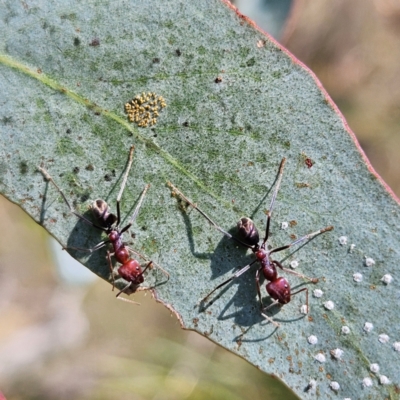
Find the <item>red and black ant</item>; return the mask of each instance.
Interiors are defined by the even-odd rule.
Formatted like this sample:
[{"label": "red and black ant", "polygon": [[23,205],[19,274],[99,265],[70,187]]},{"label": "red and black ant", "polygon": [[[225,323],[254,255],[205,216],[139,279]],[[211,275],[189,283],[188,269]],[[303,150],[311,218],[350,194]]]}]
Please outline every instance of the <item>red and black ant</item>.
[{"label": "red and black ant", "polygon": [[[291,247],[314,237],[325,232],[333,230],[333,226],[329,226],[304,236],[287,245],[268,250],[266,247],[269,236],[272,211],[280,186],[286,160],[284,157],[280,164],[276,187],[273,194],[269,209],[267,213],[267,218],[265,236],[260,245],[260,240],[259,233],[254,223],[250,218],[242,217],[237,225],[239,238],[234,237],[219,226],[170,182],[167,184],[172,188],[172,192],[180,197],[194,208],[216,228],[219,232],[243,246],[249,248],[255,254],[256,259],[242,268],[216,287],[202,299],[200,303],[204,303],[214,292],[240,276],[249,270],[252,265],[258,262],[259,266],[257,270],[255,279],[257,292],[260,303],[261,311],[262,316],[271,322],[276,326],[280,326],[274,320],[264,314],[265,311],[277,304],[283,305],[289,303],[292,296],[306,290],[306,313],[308,313],[308,288],[303,288],[291,294],[290,285],[286,278],[278,277],[277,268],[308,280],[314,283],[318,283],[318,278],[311,278],[283,267],[281,263],[273,259],[271,255]],[[273,300],[272,304],[265,308],[263,304],[260,287],[260,274],[262,273],[267,282],[266,289],[269,295]]]},{"label": "red and black ant", "polygon": [[[113,291],[115,282],[114,280],[113,265],[110,256],[114,256],[116,261],[121,264],[117,271],[120,276],[129,283],[116,294],[117,298],[129,288],[131,293],[136,291],[140,285],[144,282],[144,272],[154,265],[158,268],[169,278],[169,274],[162,268],[152,261],[148,262],[143,270],[139,261],[131,258],[130,253],[134,253],[143,259],[148,261],[146,257],[126,246],[122,239],[122,235],[131,227],[137,216],[143,200],[150,185],[146,185],[139,199],[138,203],[128,224],[120,230],[119,225],[121,221],[120,208],[120,201],[127,181],[128,175],[132,165],[133,159],[134,146],[131,146],[129,154],[128,163],[116,201],[117,205],[117,215],[111,213],[109,205],[103,199],[98,199],[93,202],[91,209],[95,218],[98,223],[93,223],[84,216],[75,211],[60,188],[57,185],[49,174],[43,167],[39,167],[39,169],[47,180],[53,183],[53,184],[59,192],[72,213],[85,222],[93,227],[107,233],[108,239],[102,241],[92,248],[72,248],[77,250],[93,252],[102,248],[108,243],[111,243],[114,252],[107,251],[107,257],[111,273],[113,284]],[[119,298],[123,300],[136,303],[123,298]],[[142,288],[146,290],[151,288]]]}]

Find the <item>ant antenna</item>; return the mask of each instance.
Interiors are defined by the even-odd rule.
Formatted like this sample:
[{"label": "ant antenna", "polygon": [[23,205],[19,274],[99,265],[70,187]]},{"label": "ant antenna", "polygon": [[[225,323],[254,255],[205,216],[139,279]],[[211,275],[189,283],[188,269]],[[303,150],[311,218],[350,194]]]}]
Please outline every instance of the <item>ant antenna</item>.
[{"label": "ant antenna", "polygon": [[279,191],[283,175],[283,170],[286,162],[286,158],[283,158],[281,161],[278,173],[278,177],[276,185],[271,201],[269,209],[267,213],[267,221],[266,225],[265,236],[263,240],[263,244],[264,246],[267,241],[269,236],[270,222],[272,216],[272,212],[277,195],[278,191]]},{"label": "ant antenna", "polygon": [[120,222],[120,201],[127,182],[128,175],[130,171],[132,165],[133,159],[133,154],[135,147],[132,145],[130,148],[128,160],[128,164],[124,175],[119,193],[117,197],[116,204],[117,202],[117,221],[116,225],[118,226]]},{"label": "ant antenna", "polygon": [[93,223],[93,222],[89,220],[81,214],[75,211],[75,210],[71,205],[63,192],[55,182],[48,172],[42,166],[38,166],[38,168],[45,178],[46,180],[51,182],[55,187],[61,195],[64,201],[67,205],[70,210],[70,212],[77,216],[79,218],[86,222],[88,224],[94,227],[103,231],[105,231],[106,230],[102,227]]},{"label": "ant antenna", "polygon": [[173,195],[175,194],[182,198],[184,201],[190,205],[196,210],[205,218],[209,221],[210,224],[214,226],[214,228],[230,239],[231,239],[244,246],[249,248],[253,248],[251,246],[237,238],[233,236],[226,231],[224,230],[218,225],[203,211],[194,203],[190,200],[175,186],[169,181],[168,180],[167,184],[172,190]]}]

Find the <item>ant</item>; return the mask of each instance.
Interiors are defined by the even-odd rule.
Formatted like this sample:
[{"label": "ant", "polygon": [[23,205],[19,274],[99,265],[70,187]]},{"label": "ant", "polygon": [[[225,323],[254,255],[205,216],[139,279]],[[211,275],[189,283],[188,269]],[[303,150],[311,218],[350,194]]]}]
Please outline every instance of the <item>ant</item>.
[{"label": "ant", "polygon": [[[119,226],[121,221],[120,204],[121,198],[127,182],[128,175],[132,165],[133,159],[134,146],[131,146],[128,159],[128,164],[122,181],[120,190],[116,200],[117,206],[117,215],[110,212],[110,208],[106,201],[99,199],[95,200],[91,206],[91,209],[97,223],[93,223],[84,216],[75,211],[60,188],[57,185],[53,179],[43,167],[38,167],[44,176],[46,180],[52,182],[59,192],[72,213],[85,222],[93,227],[106,233],[108,239],[100,242],[92,248],[71,248],[76,250],[87,251],[91,253],[100,249],[110,242],[113,248],[113,252],[107,251],[107,257],[113,283],[113,291],[115,286],[113,267],[111,256],[114,256],[116,261],[121,264],[117,271],[119,275],[129,283],[117,293],[116,297],[122,300],[137,304],[137,303],[119,296],[131,287],[131,292],[135,292],[144,281],[144,274],[147,269],[151,269],[153,265],[157,266],[169,279],[169,274],[162,268],[152,261],[149,261],[143,269],[138,261],[130,257],[130,252],[135,254],[147,261],[146,257],[126,246],[122,239],[122,235],[131,227],[137,216],[143,200],[150,185],[146,185],[139,199],[138,203],[128,224],[121,229]],[[145,290],[151,288],[142,288]]]},{"label": "ant", "polygon": [[[243,246],[249,248],[255,254],[256,259],[249,264],[243,267],[223,282],[217,286],[200,301],[201,304],[205,303],[212,294],[219,289],[248,271],[253,264],[259,263],[255,278],[257,294],[259,299],[262,316],[279,328],[279,324],[265,314],[265,311],[277,304],[281,306],[290,302],[291,297],[301,292],[306,291],[306,313],[308,313],[308,288],[303,288],[291,294],[290,285],[286,278],[278,277],[277,268],[308,280],[314,283],[318,283],[318,278],[311,278],[283,267],[281,263],[272,258],[272,254],[284,250],[301,243],[325,232],[333,230],[333,226],[329,226],[304,236],[287,245],[268,250],[266,247],[270,232],[270,224],[273,208],[282,179],[284,166],[287,158],[283,158],[279,168],[276,187],[274,191],[268,212],[266,213],[267,217],[265,236],[261,243],[259,233],[254,223],[250,218],[242,217],[237,224],[238,232],[238,237],[234,237],[219,226],[195,204],[191,201],[170,182],[167,183],[172,189],[173,195],[177,195],[189,204],[213,225],[219,232]],[[272,304],[265,308],[262,299],[260,287],[260,277],[261,273],[268,282],[266,288],[269,295],[273,300]]]}]

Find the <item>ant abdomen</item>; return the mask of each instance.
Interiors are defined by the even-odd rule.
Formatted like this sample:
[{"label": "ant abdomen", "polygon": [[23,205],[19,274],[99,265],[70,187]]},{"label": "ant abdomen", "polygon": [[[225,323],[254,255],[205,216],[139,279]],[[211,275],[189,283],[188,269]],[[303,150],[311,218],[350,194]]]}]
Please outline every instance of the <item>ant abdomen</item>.
[{"label": "ant abdomen", "polygon": [[281,304],[286,304],[290,302],[291,298],[291,291],[290,286],[288,282],[285,278],[281,277],[280,277],[275,280],[270,282],[266,285],[266,289],[268,293],[271,297],[272,298],[276,300]]},{"label": "ant abdomen", "polygon": [[143,271],[142,271],[140,263],[136,260],[134,259],[130,259],[132,260],[129,260],[120,267],[118,269],[118,273],[121,277],[127,281],[132,283],[134,285],[139,285],[144,282]]},{"label": "ant abdomen", "polygon": [[242,241],[243,240],[246,243],[252,246],[258,245],[259,241],[259,234],[257,228],[256,228],[254,223],[251,219],[243,216],[237,224],[238,231],[238,235]]}]

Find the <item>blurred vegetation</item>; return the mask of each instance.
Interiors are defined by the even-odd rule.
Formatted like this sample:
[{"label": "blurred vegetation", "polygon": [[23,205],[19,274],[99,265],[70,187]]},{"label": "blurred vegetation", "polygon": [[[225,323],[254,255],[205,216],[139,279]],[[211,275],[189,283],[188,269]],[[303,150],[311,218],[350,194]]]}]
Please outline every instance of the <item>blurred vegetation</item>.
[{"label": "blurred vegetation", "polygon": [[[272,377],[266,376],[244,361],[220,348],[196,333],[181,330],[178,322],[169,312],[143,293],[134,296],[142,305],[136,306],[115,300],[107,283],[98,280],[91,286],[66,284],[57,274],[48,245],[48,235],[18,208],[0,198],[0,221],[2,233],[0,244],[0,315],[2,323],[0,333],[0,387],[8,400],[27,399],[221,399],[260,399],[291,398],[285,387]],[[309,2],[297,0],[279,40],[314,71],[343,113],[375,168],[399,196],[400,192],[399,163],[396,158],[400,145],[400,87],[398,83],[400,64],[400,0],[346,0]]]},{"label": "blurred vegetation", "polygon": [[302,0],[295,0],[285,31],[279,41],[314,72],[344,115],[350,127],[354,132],[375,169],[399,197],[400,195],[400,165],[398,155],[400,148],[400,48],[399,44],[400,30],[400,0],[354,0],[350,2],[345,0],[309,2]]}]

